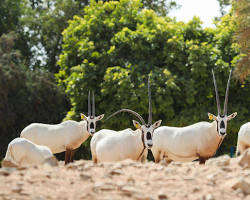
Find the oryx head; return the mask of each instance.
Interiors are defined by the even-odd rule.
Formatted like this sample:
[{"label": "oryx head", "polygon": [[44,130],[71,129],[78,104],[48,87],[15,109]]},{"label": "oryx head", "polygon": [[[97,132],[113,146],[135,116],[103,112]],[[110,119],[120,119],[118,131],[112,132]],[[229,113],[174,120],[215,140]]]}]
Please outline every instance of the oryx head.
[{"label": "oryx head", "polygon": [[219,96],[218,91],[214,74],[213,70],[212,69],[213,80],[215,89],[218,114],[217,116],[216,116],[210,113],[208,113],[209,119],[214,120],[217,122],[217,134],[218,132],[219,136],[224,137],[226,134],[227,125],[227,121],[228,121],[234,118],[237,114],[237,112],[234,113],[228,116],[227,113],[228,96],[230,83],[231,76],[232,70],[230,72],[227,84],[226,92],[225,96],[224,109],[223,114],[221,113],[220,104]]},{"label": "oryx head", "polygon": [[96,126],[96,122],[100,120],[104,117],[104,114],[100,115],[96,117],[95,114],[95,100],[93,91],[92,93],[92,112],[91,109],[90,92],[89,90],[88,99],[88,114],[87,118],[84,114],[81,113],[81,118],[82,120],[86,120],[87,122],[87,130],[90,134],[92,137],[95,132]]},{"label": "oryx head", "polygon": [[136,112],[132,110],[128,109],[122,109],[116,112],[109,116],[106,120],[117,114],[121,112],[128,112],[136,116],[141,122],[141,125],[138,121],[134,120],[133,119],[133,124],[136,128],[141,130],[141,135],[144,146],[145,147],[149,149],[153,146],[153,144],[152,139],[154,130],[158,127],[159,127],[162,121],[161,119],[153,124],[152,123],[152,110],[151,97],[150,82],[148,78],[148,88],[149,106],[149,112],[148,123],[146,124],[143,118]]}]

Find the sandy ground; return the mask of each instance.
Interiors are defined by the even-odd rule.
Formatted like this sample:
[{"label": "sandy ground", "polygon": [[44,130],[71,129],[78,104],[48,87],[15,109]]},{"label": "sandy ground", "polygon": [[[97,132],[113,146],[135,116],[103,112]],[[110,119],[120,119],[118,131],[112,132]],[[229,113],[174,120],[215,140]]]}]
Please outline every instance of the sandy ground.
[{"label": "sandy ground", "polygon": [[91,161],[81,160],[70,164],[66,166],[61,161],[57,167],[52,167],[48,165],[17,169],[11,168],[0,168],[0,200],[5,199],[12,200],[17,199],[23,200],[30,199],[35,200],[60,199],[103,199],[108,200],[112,199],[117,200],[121,199],[154,200],[183,200],[187,199],[208,200],[223,200],[227,199],[234,200],[242,199],[246,200],[250,200],[250,168],[239,166],[239,158],[230,159],[227,155],[211,159],[204,165],[199,165],[198,162],[185,163],[173,162],[168,165],[164,162],[157,164],[152,162],[140,163],[128,160],[117,163],[105,163],[95,164]]}]

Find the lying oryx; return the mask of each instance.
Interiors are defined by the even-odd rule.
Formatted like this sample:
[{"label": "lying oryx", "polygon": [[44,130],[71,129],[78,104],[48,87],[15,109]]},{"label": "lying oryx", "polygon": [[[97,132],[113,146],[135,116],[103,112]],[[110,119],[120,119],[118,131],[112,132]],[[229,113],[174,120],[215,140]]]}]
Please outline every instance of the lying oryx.
[{"label": "lying oryx", "polygon": [[6,155],[2,162],[2,167],[19,167],[37,165],[42,164],[46,162],[50,162],[50,164],[54,165],[58,164],[56,159],[49,148],[45,146],[37,145],[28,140],[24,138],[16,138],[10,142],[7,149]]},{"label": "lying oryx", "polygon": [[89,91],[88,100],[88,117],[83,114],[81,114],[82,121],[78,122],[71,120],[65,121],[59,124],[53,125],[46,124],[36,123],[31,124],[24,129],[21,133],[20,137],[25,138],[31,141],[36,144],[46,146],[50,148],[53,153],[58,153],[66,151],[65,156],[65,164],[73,161],[73,157],[75,152],[80,146],[91,135],[95,134],[96,122],[100,120],[105,116],[103,114],[95,118],[95,105],[94,94],[92,94],[92,114],[91,112],[90,93]]},{"label": "lying oryx", "polygon": [[137,113],[131,110],[127,109],[122,109],[116,112],[106,119],[106,120],[115,115],[121,112],[128,112],[134,115],[139,118],[142,124],[134,120],[133,119],[133,124],[138,129],[134,131],[130,129],[126,129],[121,131],[116,131],[104,129],[99,131],[95,133],[91,140],[90,146],[91,146],[92,159],[95,163],[98,162],[113,162],[120,161],[126,159],[139,160],[144,161],[147,156],[147,149],[150,149],[153,145],[152,140],[152,136],[155,128],[161,125],[161,120],[157,121],[152,126],[152,117],[151,94],[149,85],[148,81],[149,101],[149,113],[148,124],[146,124],[143,118]]},{"label": "lying oryx", "polygon": [[238,133],[238,137],[237,146],[236,155],[240,155],[241,154],[248,148],[250,148],[250,122],[246,122],[248,123],[243,124],[240,129]]},{"label": "lying oryx", "polygon": [[227,117],[227,112],[228,96],[231,74],[231,70],[228,80],[225,98],[224,108],[224,112],[225,113],[221,114],[220,109],[220,104],[217,86],[213,71],[212,71],[217,103],[218,116],[208,113],[209,118],[215,121],[211,123],[207,122],[201,122],[185,127],[171,127],[163,126],[156,129],[153,137],[153,141],[154,145],[152,151],[155,161],[158,162],[164,158],[168,161],[192,161],[199,158],[200,164],[204,164],[206,160],[214,155],[222,142],[225,136],[226,136],[227,122],[228,121],[234,118],[237,114],[236,112],[228,116]]}]

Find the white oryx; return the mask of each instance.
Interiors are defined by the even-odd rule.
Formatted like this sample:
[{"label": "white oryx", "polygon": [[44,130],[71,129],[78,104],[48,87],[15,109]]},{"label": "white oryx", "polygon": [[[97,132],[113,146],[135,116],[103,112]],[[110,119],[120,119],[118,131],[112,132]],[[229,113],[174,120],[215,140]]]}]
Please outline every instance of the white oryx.
[{"label": "white oryx", "polygon": [[80,146],[90,135],[92,136],[95,132],[96,126],[96,122],[100,120],[105,116],[103,114],[95,118],[95,104],[94,95],[92,92],[92,113],[91,110],[90,93],[89,91],[88,100],[88,117],[83,114],[81,114],[82,121],[78,122],[71,120],[65,121],[59,124],[53,125],[37,123],[33,123],[26,127],[21,133],[20,137],[25,138],[31,141],[36,144],[46,146],[50,148],[53,153],[58,153],[66,151],[65,156],[65,165],[69,162],[73,162],[73,157],[75,152]]},{"label": "white oryx", "polygon": [[152,123],[152,116],[151,93],[149,84],[149,80],[148,83],[149,110],[148,124],[146,124],[143,118],[137,113],[129,109],[122,109],[114,113],[106,119],[106,120],[115,115],[121,112],[128,112],[134,115],[139,118],[142,124],[134,120],[133,119],[133,124],[137,129],[134,131],[130,129],[126,129],[121,131],[116,131],[104,129],[99,131],[95,133],[91,140],[90,146],[91,146],[92,159],[95,163],[98,162],[114,162],[123,160],[127,159],[138,160],[144,161],[147,156],[147,149],[150,149],[153,145],[152,140],[152,136],[155,128],[159,127],[161,123],[161,119],[153,124]]},{"label": "white oryx", "polygon": [[37,165],[42,164],[46,162],[50,162],[56,164],[57,162],[56,158],[53,155],[51,151],[48,147],[39,145],[37,145],[28,140],[24,138],[16,138],[10,142],[7,149],[6,155],[2,162],[2,167],[19,167]]},{"label": "white oryx", "polygon": [[237,146],[236,155],[240,155],[241,154],[248,148],[250,148],[250,122],[246,122],[248,123],[243,124],[240,129],[238,133],[238,137]]},{"label": "white oryx", "polygon": [[228,121],[234,118],[237,114],[236,112],[228,116],[227,113],[228,95],[231,75],[232,69],[230,73],[228,80],[225,98],[224,107],[224,112],[225,113],[221,114],[220,109],[220,102],[215,78],[213,70],[212,71],[217,103],[218,116],[208,113],[209,119],[215,121],[211,123],[207,122],[199,122],[189,126],[185,127],[173,127],[163,126],[156,129],[153,137],[153,141],[154,145],[152,151],[155,161],[158,162],[164,158],[168,161],[181,161],[183,162],[192,161],[199,158],[200,164],[204,164],[206,160],[214,155],[222,142],[225,136],[226,136],[227,122]]}]

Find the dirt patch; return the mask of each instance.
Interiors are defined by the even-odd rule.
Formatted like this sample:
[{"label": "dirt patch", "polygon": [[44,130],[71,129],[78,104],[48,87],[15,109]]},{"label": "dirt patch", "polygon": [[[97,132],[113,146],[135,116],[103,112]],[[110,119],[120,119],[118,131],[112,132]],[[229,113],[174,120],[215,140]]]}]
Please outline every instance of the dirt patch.
[{"label": "dirt patch", "polygon": [[0,168],[0,199],[18,199],[23,200],[30,199],[35,200],[60,199],[98,199],[117,200],[121,199],[156,200],[181,200],[189,199],[204,200],[239,199],[250,200],[250,168],[238,166],[239,159],[231,159],[227,156],[210,159],[205,165],[199,165],[198,162],[185,163],[173,162],[168,165],[164,162],[157,164],[152,162],[140,163],[128,160],[117,163],[107,163],[95,164],[91,161],[80,160],[66,166],[61,161],[57,167],[52,167],[45,165],[36,167],[17,169],[19,170]]}]

